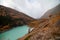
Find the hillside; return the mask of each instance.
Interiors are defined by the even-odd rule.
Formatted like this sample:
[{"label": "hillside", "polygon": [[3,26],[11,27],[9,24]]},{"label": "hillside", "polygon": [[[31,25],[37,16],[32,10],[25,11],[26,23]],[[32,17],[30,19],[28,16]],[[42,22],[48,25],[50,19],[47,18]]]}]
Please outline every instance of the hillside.
[{"label": "hillside", "polygon": [[14,27],[19,26],[25,25],[31,21],[34,20],[33,18],[28,16],[25,14],[21,12],[19,12],[13,9],[0,5],[0,32],[3,32]]},{"label": "hillside", "polygon": [[49,16],[51,16],[56,15],[60,13],[60,4],[58,4],[58,5],[51,9],[46,12],[41,18],[49,18]]},{"label": "hillside", "polygon": [[60,40],[60,3],[59,5],[49,10],[38,20],[32,21],[28,26],[35,28],[32,30],[32,31],[21,38],[17,39],[20,40]]}]

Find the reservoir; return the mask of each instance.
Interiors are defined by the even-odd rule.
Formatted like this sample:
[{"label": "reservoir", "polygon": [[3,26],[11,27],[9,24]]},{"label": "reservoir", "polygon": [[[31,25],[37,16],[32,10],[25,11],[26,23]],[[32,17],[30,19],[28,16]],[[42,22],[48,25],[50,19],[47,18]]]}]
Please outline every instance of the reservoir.
[{"label": "reservoir", "polygon": [[16,40],[21,37],[23,37],[26,33],[27,35],[29,27],[26,25],[22,26],[19,26],[10,30],[5,32],[1,34],[0,35],[0,40]]}]

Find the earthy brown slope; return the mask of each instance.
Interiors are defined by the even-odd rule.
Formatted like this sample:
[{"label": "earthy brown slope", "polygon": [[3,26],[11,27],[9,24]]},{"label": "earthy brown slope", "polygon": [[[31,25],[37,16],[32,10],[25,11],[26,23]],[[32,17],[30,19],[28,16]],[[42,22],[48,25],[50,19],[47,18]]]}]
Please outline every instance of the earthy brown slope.
[{"label": "earthy brown slope", "polygon": [[[20,40],[60,40],[60,10],[59,9],[60,5],[59,5],[54,8],[48,11],[47,13],[49,13],[47,16],[47,14],[42,17],[42,19],[37,20],[30,23],[29,26],[34,27],[35,27],[28,35],[27,33],[24,37],[17,39]],[[49,11],[53,10],[52,11],[52,12]],[[57,10],[58,10],[58,11],[57,12]],[[50,14],[50,15],[49,16],[49,14]],[[51,14],[52,14],[52,15],[51,16]],[[42,20],[44,21],[41,21]]]},{"label": "earthy brown slope", "polygon": [[[50,18],[52,19],[42,22],[43,23],[35,22],[40,24],[36,25],[32,25],[34,26],[36,26],[38,27],[33,30],[33,31],[21,38],[18,40],[60,40],[60,16],[59,15],[55,15],[52,17]],[[35,24],[35,23],[34,22],[34,24]]]},{"label": "earthy brown slope", "polygon": [[[23,40],[60,40],[60,16],[57,16],[52,18],[48,21],[46,21],[46,23],[42,26],[38,26],[37,31],[36,29],[32,31],[32,32],[25,36],[26,37],[28,38],[24,39],[23,37]],[[42,25],[41,23],[40,25]],[[44,28],[41,28],[42,27]]]},{"label": "earthy brown slope", "polygon": [[13,27],[24,25],[25,25],[31,21],[34,20],[33,18],[28,16],[25,14],[21,12],[19,12],[13,9],[0,5],[0,32],[2,32],[9,29]]}]

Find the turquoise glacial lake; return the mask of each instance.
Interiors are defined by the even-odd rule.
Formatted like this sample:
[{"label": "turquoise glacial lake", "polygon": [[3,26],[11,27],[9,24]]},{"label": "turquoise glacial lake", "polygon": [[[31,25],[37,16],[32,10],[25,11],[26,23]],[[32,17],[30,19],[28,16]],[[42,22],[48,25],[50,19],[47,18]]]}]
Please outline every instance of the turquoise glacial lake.
[{"label": "turquoise glacial lake", "polygon": [[21,26],[20,28],[20,26],[12,29],[1,34],[0,35],[0,40],[18,40],[16,39],[23,37],[26,33],[27,35],[29,27],[25,25],[26,26]]}]

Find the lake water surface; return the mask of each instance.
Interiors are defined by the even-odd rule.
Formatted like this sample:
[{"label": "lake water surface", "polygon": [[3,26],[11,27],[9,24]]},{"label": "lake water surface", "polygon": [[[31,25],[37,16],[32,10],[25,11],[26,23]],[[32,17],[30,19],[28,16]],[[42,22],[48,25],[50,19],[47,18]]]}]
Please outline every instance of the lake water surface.
[{"label": "lake water surface", "polygon": [[25,25],[26,26],[17,27],[10,30],[1,34],[0,35],[0,40],[16,40],[21,37],[28,33],[28,31],[29,27]]}]

